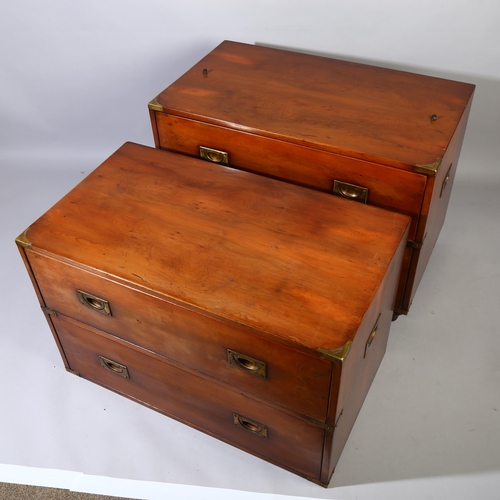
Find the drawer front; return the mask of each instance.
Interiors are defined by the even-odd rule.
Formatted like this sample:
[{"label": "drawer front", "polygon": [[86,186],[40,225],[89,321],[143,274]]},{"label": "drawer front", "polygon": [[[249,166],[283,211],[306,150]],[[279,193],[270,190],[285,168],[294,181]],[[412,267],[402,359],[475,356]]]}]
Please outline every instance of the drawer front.
[{"label": "drawer front", "polygon": [[[290,408],[318,420],[325,421],[326,417],[331,374],[331,364],[321,359],[290,348],[214,319],[188,310],[160,299],[35,252],[28,249],[27,254],[46,306],[52,309],[146,349],[171,359],[261,398]],[[103,299],[105,303],[99,304],[98,299]],[[86,299],[78,292],[86,293]]]},{"label": "drawer front", "polygon": [[151,356],[138,348],[134,349],[99,331],[54,317],[53,322],[70,368],[85,378],[115,391],[181,421],[272,462],[311,478],[319,478],[324,438],[324,430],[305,421],[257,402],[239,393],[224,388],[213,382],[194,375]]},{"label": "drawer front", "polygon": [[336,191],[350,199],[357,194],[355,189],[345,186],[334,187],[335,181],[365,188],[367,189],[367,203],[372,205],[391,210],[410,216],[412,220],[410,228],[409,239],[414,239],[419,219],[426,182],[426,176],[419,174],[322,151],[278,140],[246,133],[157,112],[156,119],[159,147],[181,153],[198,157],[200,145],[228,153],[228,161],[230,166],[266,175],[326,192]]}]

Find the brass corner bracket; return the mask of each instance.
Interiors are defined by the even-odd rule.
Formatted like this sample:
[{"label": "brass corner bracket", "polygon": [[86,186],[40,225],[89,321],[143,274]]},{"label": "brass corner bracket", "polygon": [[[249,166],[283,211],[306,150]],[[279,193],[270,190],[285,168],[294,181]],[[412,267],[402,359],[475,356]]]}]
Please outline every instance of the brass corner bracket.
[{"label": "brass corner bracket", "polygon": [[393,309],[394,314],[401,315],[408,315],[408,309],[403,309],[396,307],[394,307],[394,311]]},{"label": "brass corner bracket", "polygon": [[31,242],[27,239],[26,234],[28,230],[27,228],[25,231],[18,236],[15,240],[16,244],[21,247],[30,249],[32,246]]},{"label": "brass corner bracket", "polygon": [[351,348],[352,344],[352,340],[348,340],[343,346],[336,349],[330,350],[318,348],[318,352],[321,357],[325,359],[334,363],[335,364],[342,365],[346,358]]},{"label": "brass corner bracket", "polygon": [[440,159],[435,162],[431,164],[423,165],[415,165],[415,171],[429,176],[433,176],[437,175],[437,173],[441,164],[441,159]]},{"label": "brass corner bracket", "polygon": [[406,246],[409,248],[418,249],[422,249],[423,247],[423,243],[418,243],[412,240],[408,240]]},{"label": "brass corner bracket", "polygon": [[333,431],[334,429],[335,428],[326,423],[320,421],[316,419],[309,417],[305,417],[306,420],[312,424],[318,427],[328,431]]},{"label": "brass corner bracket", "polygon": [[45,306],[41,306],[42,311],[47,314],[50,315],[57,317],[58,315],[58,313],[56,311]]},{"label": "brass corner bracket", "polygon": [[70,373],[79,377],[81,377],[81,374],[78,372],[68,367],[65,367],[66,371]]},{"label": "brass corner bracket", "polygon": [[154,111],[163,111],[163,107],[159,104],[156,98],[155,98],[148,103],[148,108]]}]

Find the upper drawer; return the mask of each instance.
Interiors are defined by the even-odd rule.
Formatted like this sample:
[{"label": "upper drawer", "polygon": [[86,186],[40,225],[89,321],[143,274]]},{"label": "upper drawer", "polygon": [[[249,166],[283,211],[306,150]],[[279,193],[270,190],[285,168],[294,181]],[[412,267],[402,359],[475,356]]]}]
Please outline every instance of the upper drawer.
[{"label": "upper drawer", "polygon": [[414,238],[417,226],[427,179],[423,175],[378,164],[314,149],[287,142],[208,124],[155,111],[159,147],[173,151],[199,157],[199,147],[203,146],[228,153],[230,166],[266,175],[275,178],[327,192],[333,192],[334,180],[355,185],[368,189],[367,203],[376,206],[410,216],[412,220],[409,235],[410,240]]},{"label": "upper drawer", "polygon": [[[267,400],[290,408],[318,420],[324,421],[326,417],[331,374],[331,363],[206,316],[189,310],[46,256],[27,249],[29,261],[47,307],[187,366]],[[89,294],[86,300],[77,291]],[[105,300],[107,304],[100,303],[94,297]]]}]

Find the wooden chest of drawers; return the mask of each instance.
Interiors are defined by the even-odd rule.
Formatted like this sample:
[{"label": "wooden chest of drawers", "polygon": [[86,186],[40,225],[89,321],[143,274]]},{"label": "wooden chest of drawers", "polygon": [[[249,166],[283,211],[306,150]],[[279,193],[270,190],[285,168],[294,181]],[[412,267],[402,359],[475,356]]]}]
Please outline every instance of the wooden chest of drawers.
[{"label": "wooden chest of drawers", "polygon": [[396,303],[397,314],[407,313],[444,221],[474,91],[474,85],[287,51],[225,41],[149,103],[156,146],[162,148],[266,175],[401,213],[411,217],[408,247],[405,254]]},{"label": "wooden chest of drawers", "polygon": [[409,227],[409,217],[340,199],[261,176],[128,142],[16,239],[67,370],[117,392],[317,483],[327,484],[385,351],[397,284]]}]

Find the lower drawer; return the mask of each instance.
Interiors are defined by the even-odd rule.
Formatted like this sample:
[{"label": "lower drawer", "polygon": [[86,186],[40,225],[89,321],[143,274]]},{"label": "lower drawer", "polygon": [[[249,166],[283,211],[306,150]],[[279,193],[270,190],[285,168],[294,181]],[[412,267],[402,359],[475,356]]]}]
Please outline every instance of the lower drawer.
[{"label": "lower drawer", "polygon": [[69,368],[85,378],[119,393],[273,463],[313,480],[319,480],[324,440],[324,430],[302,419],[255,401],[240,393],[229,390],[211,381],[204,379],[150,355],[138,348],[115,339],[100,331],[72,320],[64,320],[59,317],[51,317]]}]

